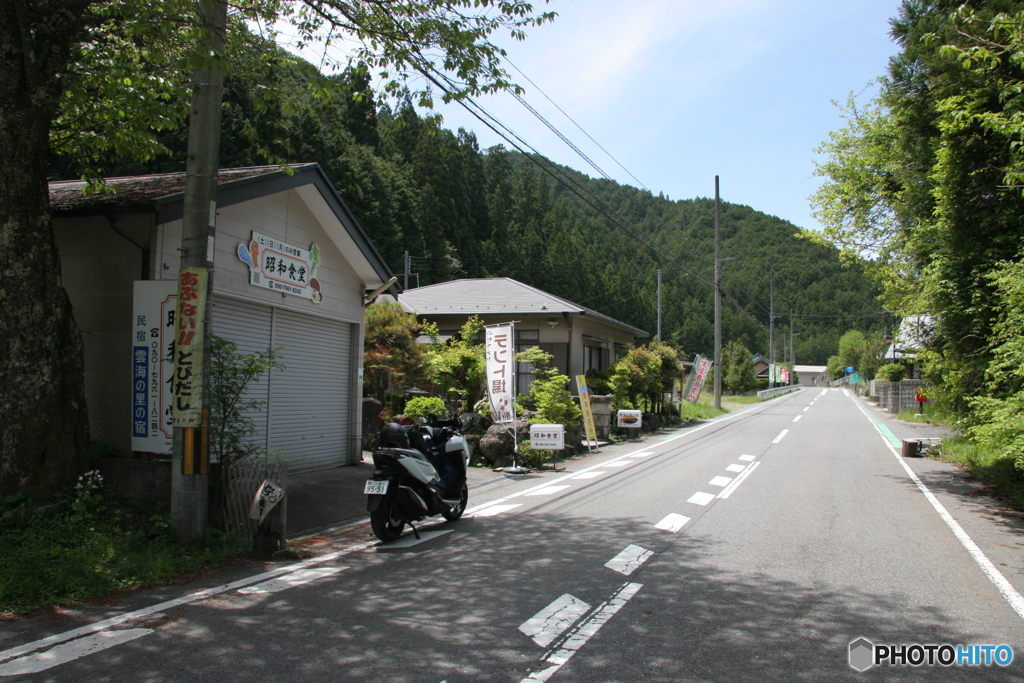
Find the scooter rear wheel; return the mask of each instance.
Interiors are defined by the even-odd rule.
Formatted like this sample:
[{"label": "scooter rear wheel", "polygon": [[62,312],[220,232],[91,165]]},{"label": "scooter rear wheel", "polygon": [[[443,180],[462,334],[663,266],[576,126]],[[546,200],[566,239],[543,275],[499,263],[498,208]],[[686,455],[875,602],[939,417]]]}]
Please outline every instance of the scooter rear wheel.
[{"label": "scooter rear wheel", "polygon": [[397,497],[391,496],[380,504],[370,515],[372,531],[379,540],[386,543],[395,540],[401,536],[405,523],[399,514]]},{"label": "scooter rear wheel", "polygon": [[443,517],[449,521],[453,521],[459,519],[465,511],[468,503],[468,486],[464,482],[460,495],[459,503],[453,506],[448,510],[442,512]]}]

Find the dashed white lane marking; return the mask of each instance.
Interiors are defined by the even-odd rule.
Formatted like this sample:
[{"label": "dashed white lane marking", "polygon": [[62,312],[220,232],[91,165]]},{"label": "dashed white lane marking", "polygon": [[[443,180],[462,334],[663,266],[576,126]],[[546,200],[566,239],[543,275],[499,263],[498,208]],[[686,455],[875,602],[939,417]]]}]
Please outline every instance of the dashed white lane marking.
[{"label": "dashed white lane marking", "polygon": [[756,460],[756,456],[744,454],[744,455],[739,456],[738,460],[749,462]]},{"label": "dashed white lane marking", "polygon": [[572,479],[590,479],[598,477],[608,473],[608,472],[597,470],[594,471],[586,472],[573,476]]},{"label": "dashed white lane marking", "polygon": [[569,594],[564,594],[519,626],[519,630],[534,641],[539,646],[545,648],[589,610],[591,606],[585,602]]},{"label": "dashed white lane marking", "polygon": [[726,467],[727,471],[736,473],[744,471],[747,468],[743,465],[735,464],[731,464]]},{"label": "dashed white lane marking", "polygon": [[655,525],[655,528],[675,533],[679,531],[686,523],[690,521],[690,518],[676,513],[671,513],[668,515]]},{"label": "dashed white lane marking", "polygon": [[556,672],[599,631],[604,624],[642,588],[642,584],[634,583],[627,583],[622,586],[611,598],[600,606],[594,614],[582,622],[566,639],[558,649],[546,655],[543,660],[550,665],[546,668],[532,673],[520,682],[527,683],[542,681],[546,681]]},{"label": "dashed white lane marking", "polygon": [[761,463],[759,461],[753,463],[747,467],[745,471],[736,477],[729,486],[728,486],[715,497],[720,498],[728,498],[739,486]]},{"label": "dashed white lane marking", "polygon": [[444,530],[430,531],[418,531],[420,538],[416,538],[416,535],[412,533],[407,534],[396,540],[388,543],[379,545],[376,550],[388,550],[398,548],[405,548],[415,546],[452,532],[453,528]]},{"label": "dashed white lane marking", "polygon": [[653,551],[631,544],[604,565],[606,567],[627,576],[629,576],[653,555]]},{"label": "dashed white lane marking", "polygon": [[774,445],[780,442],[786,435],[789,431],[788,429],[784,429],[773,441]]},{"label": "dashed white lane marking", "polygon": [[624,467],[633,464],[630,460],[624,460],[623,461],[619,461],[606,463],[602,466],[609,467]]},{"label": "dashed white lane marking", "polygon": [[258,584],[241,588],[238,592],[242,594],[273,593],[304,584],[317,579],[333,575],[349,567],[312,567]]},{"label": "dashed white lane marking", "polygon": [[724,487],[730,484],[732,480],[732,478],[720,476],[715,476],[708,484],[715,486]]},{"label": "dashed white lane marking", "polygon": [[523,504],[502,504],[500,505],[494,505],[466,515],[468,517],[492,517],[520,506]]},{"label": "dashed white lane marking", "polygon": [[793,420],[794,423],[799,421],[802,417],[802,415],[797,415]]},{"label": "dashed white lane marking", "polygon": [[807,412],[809,410],[809,406],[803,409],[803,412]]},{"label": "dashed white lane marking", "polygon": [[0,666],[0,677],[38,673],[84,656],[98,652],[152,633],[153,629],[137,628],[132,629],[104,631],[64,643],[44,652],[34,654],[9,661]]},{"label": "dashed white lane marking", "polygon": [[571,487],[568,485],[552,485],[532,491],[524,495],[531,496],[535,496],[550,495]]},{"label": "dashed white lane marking", "polygon": [[697,492],[686,501],[688,502],[703,506],[705,506],[715,498],[715,494],[701,492]]}]

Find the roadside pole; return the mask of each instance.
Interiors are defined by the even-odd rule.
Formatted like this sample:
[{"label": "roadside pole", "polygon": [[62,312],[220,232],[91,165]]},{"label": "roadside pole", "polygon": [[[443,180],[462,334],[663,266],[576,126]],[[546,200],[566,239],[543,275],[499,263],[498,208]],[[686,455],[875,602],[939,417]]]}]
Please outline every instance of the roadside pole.
[{"label": "roadside pole", "polygon": [[722,263],[721,254],[720,219],[719,176],[715,175],[715,265],[714,276],[715,298],[715,311],[714,332],[715,336],[714,363],[714,405],[716,409],[721,409],[722,374],[722,310],[721,269]]},{"label": "roadside pole", "polygon": [[178,298],[175,321],[174,374],[172,381],[173,427],[171,506],[174,529],[182,537],[196,544],[204,544],[209,520],[208,475],[208,422],[204,401],[209,378],[207,370],[211,346],[210,301],[213,268],[223,75],[222,65],[227,19],[226,0],[199,0],[199,19],[203,29],[203,44],[197,47],[205,62],[194,71],[187,156]]}]

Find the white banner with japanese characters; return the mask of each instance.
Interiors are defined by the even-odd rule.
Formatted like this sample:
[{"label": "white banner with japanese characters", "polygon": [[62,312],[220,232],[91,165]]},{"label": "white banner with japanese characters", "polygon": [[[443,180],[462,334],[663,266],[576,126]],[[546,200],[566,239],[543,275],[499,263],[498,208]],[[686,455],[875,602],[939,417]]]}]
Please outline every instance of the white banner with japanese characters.
[{"label": "white banner with japanese characters", "polygon": [[320,248],[314,242],[308,250],[285,243],[280,240],[253,231],[248,244],[242,243],[237,246],[238,258],[250,267],[250,285],[310,299],[316,304],[322,301],[321,285],[316,276],[320,260]]},{"label": "white banner with japanese characters", "polygon": [[132,451],[171,454],[173,429],[171,422],[171,381],[173,370],[173,357],[174,327],[177,299],[177,282],[171,279],[134,282],[132,344]]},{"label": "white banner with japanese characters", "polygon": [[514,360],[513,325],[501,325],[486,328],[485,342],[487,386],[493,423],[505,423],[514,421],[514,393],[515,389],[513,380]]}]

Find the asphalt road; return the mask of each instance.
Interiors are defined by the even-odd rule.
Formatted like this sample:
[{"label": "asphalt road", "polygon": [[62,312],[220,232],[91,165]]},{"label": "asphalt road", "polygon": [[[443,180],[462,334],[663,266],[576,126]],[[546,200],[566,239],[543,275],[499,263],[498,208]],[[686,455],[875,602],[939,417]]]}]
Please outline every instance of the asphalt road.
[{"label": "asphalt road", "polygon": [[[421,526],[421,542],[409,536],[385,547],[372,542],[364,528],[333,540],[331,552],[263,577],[237,571],[197,598],[194,587],[152,592],[70,624],[39,625],[1,643],[0,676],[37,681],[388,681],[436,683],[541,680],[561,681],[940,680],[1024,681],[1024,600],[1020,599],[1024,535],[958,498],[949,468],[926,460],[903,465],[866,406],[843,390],[804,390],[700,426],[670,431],[569,463],[563,472],[551,472],[473,491],[466,519]],[[970,657],[985,653],[968,645],[1008,646],[988,656],[1015,656],[1011,664],[875,665],[860,673],[850,666],[850,643],[862,638],[877,645],[951,645]]]}]

